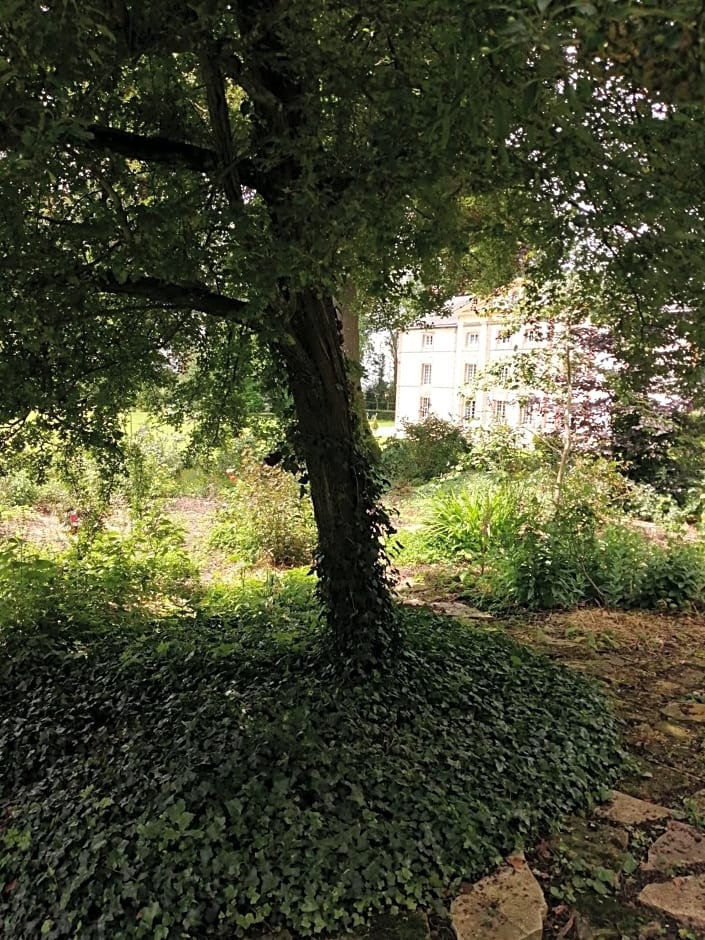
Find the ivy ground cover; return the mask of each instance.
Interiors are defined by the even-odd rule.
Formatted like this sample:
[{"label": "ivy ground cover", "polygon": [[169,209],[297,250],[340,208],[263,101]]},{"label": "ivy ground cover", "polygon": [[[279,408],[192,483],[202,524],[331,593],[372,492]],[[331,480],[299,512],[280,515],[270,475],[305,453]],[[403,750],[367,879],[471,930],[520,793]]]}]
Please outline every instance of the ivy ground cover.
[{"label": "ivy ground cover", "polygon": [[551,828],[561,816],[589,802],[616,777],[621,757],[614,724],[601,694],[587,681],[495,632],[480,632],[415,610],[404,613],[408,640],[393,667],[360,683],[344,682],[320,658],[317,627],[307,600],[298,612],[283,594],[278,605],[240,606],[236,613],[106,632],[29,629],[7,631],[0,641],[0,921],[13,940],[47,938],[234,938],[283,927],[301,936],[342,933],[363,923],[371,913],[429,906],[459,884],[488,870],[506,853]]}]

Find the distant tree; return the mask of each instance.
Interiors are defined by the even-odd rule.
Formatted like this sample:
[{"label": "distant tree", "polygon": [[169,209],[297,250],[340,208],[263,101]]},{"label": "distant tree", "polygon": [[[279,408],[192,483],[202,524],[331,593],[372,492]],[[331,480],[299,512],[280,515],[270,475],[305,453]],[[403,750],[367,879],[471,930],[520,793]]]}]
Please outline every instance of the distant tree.
[{"label": "distant tree", "polygon": [[395,406],[395,385],[387,376],[387,364],[388,358],[384,351],[371,351],[368,355],[366,361],[366,375],[363,385],[367,411],[380,412],[386,412],[389,417],[389,412],[393,413]]},{"label": "distant tree", "polygon": [[528,277],[511,289],[502,289],[479,305],[489,316],[504,316],[507,334],[525,334],[538,343],[490,365],[473,383],[483,389],[504,388],[532,419],[528,423],[546,443],[557,440],[557,494],[575,451],[615,457],[634,479],[653,484],[682,498],[686,490],[685,479],[692,485],[704,472],[702,439],[705,390],[682,371],[682,357],[697,353],[685,341],[655,349],[643,361],[625,358],[619,335],[611,325],[623,297],[606,292],[605,285],[593,276],[588,282],[572,269],[539,284]]},{"label": "distant tree", "polygon": [[668,494],[683,505],[696,491],[700,500],[705,476],[705,417],[701,403],[679,396],[641,396],[637,401],[625,397],[614,410],[612,422],[611,453],[624,467],[628,476],[637,482],[649,484],[660,492]]}]

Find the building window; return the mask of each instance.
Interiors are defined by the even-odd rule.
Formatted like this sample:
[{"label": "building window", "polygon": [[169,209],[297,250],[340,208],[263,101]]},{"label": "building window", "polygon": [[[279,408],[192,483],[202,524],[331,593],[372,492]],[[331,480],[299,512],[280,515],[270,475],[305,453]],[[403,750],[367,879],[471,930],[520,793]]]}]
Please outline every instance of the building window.
[{"label": "building window", "polygon": [[501,366],[499,374],[500,380],[503,384],[509,381],[511,373],[511,367],[508,363]]},{"label": "building window", "polygon": [[464,384],[468,384],[472,383],[475,379],[477,375],[477,364],[473,363],[465,363],[464,368]]},{"label": "building window", "polygon": [[540,342],[542,339],[541,332],[538,327],[531,327],[526,331],[525,336],[526,341],[530,343]]},{"label": "building window", "polygon": [[463,421],[469,421],[475,419],[476,415],[476,402],[475,398],[464,398],[463,403]]},{"label": "building window", "polygon": [[422,364],[421,369],[421,385],[431,385],[432,369],[431,364]]},{"label": "building window", "polygon": [[422,338],[422,346],[425,348],[433,348],[433,333],[423,333]]},{"label": "building window", "polygon": [[419,418],[422,419],[426,418],[430,415],[431,409],[431,401],[429,397],[420,397],[419,414]]},{"label": "building window", "polygon": [[478,331],[474,331],[470,332],[465,332],[465,347],[479,347],[480,335]]},{"label": "building window", "polygon": [[506,331],[499,331],[496,336],[496,344],[499,346],[504,346],[509,344],[511,337],[507,335]]},{"label": "building window", "polygon": [[528,402],[521,405],[520,410],[519,422],[521,426],[525,426],[533,424],[534,406],[532,402]]},{"label": "building window", "polygon": [[507,401],[494,401],[492,404],[492,413],[494,420],[500,423],[506,422],[507,405]]}]

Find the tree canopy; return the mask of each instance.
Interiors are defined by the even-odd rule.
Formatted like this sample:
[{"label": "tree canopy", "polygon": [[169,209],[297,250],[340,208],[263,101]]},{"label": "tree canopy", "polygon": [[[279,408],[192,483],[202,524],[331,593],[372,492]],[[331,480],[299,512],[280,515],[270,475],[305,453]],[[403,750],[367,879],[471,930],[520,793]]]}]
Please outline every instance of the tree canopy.
[{"label": "tree canopy", "polygon": [[9,0],[0,10],[0,286],[0,377],[4,390],[0,419],[6,441],[45,429],[72,428],[90,443],[116,437],[116,416],[143,386],[172,374],[179,355],[197,353],[225,415],[236,416],[235,353],[254,341],[268,350],[292,398],[297,424],[296,443],[309,477],[320,542],[319,572],[331,630],[346,657],[374,661],[397,640],[390,603],[388,569],[379,544],[389,522],[378,504],[380,485],[366,450],[340,339],[338,299],[348,283],[360,284],[369,298],[382,298],[412,278],[431,284],[443,265],[468,252],[470,233],[508,246],[509,254],[526,244],[552,266],[582,244],[585,275],[610,280],[626,299],[623,342],[646,349],[671,335],[704,344],[698,311],[705,279],[697,247],[704,233],[700,199],[702,119],[701,20],[695,3],[679,2],[667,13],[652,2],[451,2],[447,0],[394,0],[341,4],[323,0],[264,0],[242,3],[107,0],[87,7],[51,0],[35,5]]}]

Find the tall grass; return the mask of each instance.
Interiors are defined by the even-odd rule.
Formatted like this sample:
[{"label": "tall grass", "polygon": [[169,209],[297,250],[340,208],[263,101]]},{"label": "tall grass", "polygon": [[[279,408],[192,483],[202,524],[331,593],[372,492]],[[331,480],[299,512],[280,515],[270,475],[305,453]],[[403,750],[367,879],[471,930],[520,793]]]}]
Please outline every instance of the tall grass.
[{"label": "tall grass", "polygon": [[542,497],[538,490],[527,485],[481,479],[474,480],[463,489],[439,494],[432,503],[430,518],[426,526],[425,535],[429,550],[437,552],[441,557],[448,557],[470,562],[483,573],[490,559],[512,549],[523,527],[538,513]]}]

